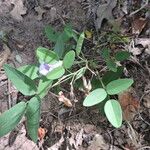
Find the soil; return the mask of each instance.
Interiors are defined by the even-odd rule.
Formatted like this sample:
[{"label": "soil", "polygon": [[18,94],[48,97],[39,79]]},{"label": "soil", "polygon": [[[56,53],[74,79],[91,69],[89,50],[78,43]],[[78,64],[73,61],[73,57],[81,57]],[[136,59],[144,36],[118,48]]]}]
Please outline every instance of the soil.
[{"label": "soil", "polygon": [[[49,91],[48,95],[44,98],[42,106],[40,126],[46,130],[46,134],[43,140],[39,141],[37,145],[34,143],[27,137],[23,119],[17,128],[9,134],[0,138],[0,150],[32,150],[36,149],[61,150],[77,150],[75,149],[84,150],[146,150],[150,149],[150,72],[150,55],[144,52],[135,57],[138,63],[132,59],[123,64],[126,67],[125,76],[133,78],[135,82],[134,89],[137,98],[140,104],[139,109],[134,114],[134,116],[131,121],[124,121],[122,127],[118,129],[113,128],[103,115],[100,114],[98,108],[86,108],[82,106],[84,95],[85,94],[77,89],[74,90],[75,97],[78,101],[74,103],[72,108],[67,108],[58,101],[58,100],[52,92],[54,91]],[[0,31],[6,33],[8,38],[8,45],[11,51],[11,55],[7,61],[9,63],[17,67],[36,62],[35,51],[39,46],[50,47],[52,46],[45,36],[43,30],[46,25],[51,25],[57,30],[61,30],[66,23],[71,23],[74,29],[79,32],[86,30],[92,30],[101,37],[102,35],[95,30],[94,24],[94,18],[92,14],[95,10],[95,5],[104,3],[106,1],[74,0],[58,0],[60,1],[52,0],[24,0],[23,5],[26,9],[25,13],[20,13],[19,10],[16,16],[12,16],[11,13],[16,3],[23,0],[10,0],[11,2],[4,0],[0,0]],[[1,113],[8,109],[8,99],[9,95],[8,90],[8,83],[7,78],[1,69],[0,76],[0,100],[1,98],[0,107]],[[92,38],[94,42],[85,41],[85,47],[84,51],[87,50],[85,54],[88,57],[98,57],[87,49],[92,49],[96,39]],[[66,84],[61,87],[66,97],[70,97],[70,88],[68,84]],[[145,31],[141,36],[144,38],[149,38]],[[114,15],[118,17],[121,13],[115,13],[118,11],[114,10]],[[99,70],[104,68],[104,63],[101,59],[102,64]],[[19,100],[24,96],[18,94]],[[19,55],[20,61],[15,58]],[[19,13],[21,14],[18,19],[17,17]],[[104,26],[104,31],[106,31]]]}]

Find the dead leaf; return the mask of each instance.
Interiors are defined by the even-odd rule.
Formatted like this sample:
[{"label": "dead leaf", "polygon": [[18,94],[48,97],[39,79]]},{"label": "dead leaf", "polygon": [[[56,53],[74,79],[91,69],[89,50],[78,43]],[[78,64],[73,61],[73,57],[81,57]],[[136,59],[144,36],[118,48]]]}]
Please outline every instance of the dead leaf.
[{"label": "dead leaf", "polygon": [[91,81],[86,79],[83,75],[82,79],[83,83],[83,89],[80,89],[84,92],[85,92],[86,95],[88,95],[92,88]]},{"label": "dead leaf", "polygon": [[59,98],[58,98],[60,102],[63,102],[65,106],[70,107],[72,107],[72,104],[70,100],[64,96],[63,92],[61,90],[59,93]]},{"label": "dead leaf", "polygon": [[2,49],[0,47],[0,71],[1,69],[1,68],[3,65],[8,59],[11,53],[11,52],[7,45],[5,44],[3,44]]},{"label": "dead leaf", "polygon": [[137,47],[132,47],[134,48],[130,48],[129,51],[130,52],[135,56],[139,55],[143,52],[142,51],[141,49]]},{"label": "dead leaf", "polygon": [[41,141],[45,136],[46,132],[47,132],[45,128],[41,128],[41,126],[38,130],[38,136]]},{"label": "dead leaf", "polygon": [[132,33],[138,35],[140,34],[146,25],[147,23],[147,19],[143,18],[139,17],[141,18],[137,18],[132,21]]},{"label": "dead leaf", "polygon": [[137,45],[141,44],[144,48],[150,46],[150,38],[139,38],[135,39],[135,45]]},{"label": "dead leaf", "polygon": [[82,128],[77,134],[75,138],[76,140],[75,144],[76,148],[77,150],[79,145],[80,146],[81,146],[83,141],[83,134],[84,130]]},{"label": "dead leaf", "polygon": [[92,34],[94,34],[90,31],[86,30],[85,33],[87,39],[91,39],[92,38]]},{"label": "dead leaf", "polygon": [[105,4],[101,5],[99,5],[96,12],[97,18],[95,24],[97,29],[100,29],[101,27],[101,26],[103,19],[107,19],[109,21],[114,19],[112,14],[112,10],[113,10],[117,3],[117,0],[107,0],[109,1]]},{"label": "dead leaf", "polygon": [[87,149],[88,150],[101,150],[99,149],[107,150],[109,147],[109,145],[107,144],[102,136],[98,134],[97,133],[93,139],[92,143],[91,144]]},{"label": "dead leaf", "polygon": [[124,92],[119,94],[118,97],[119,101],[123,111],[123,116],[124,120],[131,121],[135,115],[140,105],[140,103],[138,99],[133,92],[134,90],[131,88],[127,90]]},{"label": "dead leaf", "polygon": [[37,18],[37,20],[40,20],[38,21],[42,20],[43,15],[46,11],[42,8],[39,6],[37,7],[35,7],[35,11],[38,13]]},{"label": "dead leaf", "polygon": [[14,6],[13,10],[10,12],[10,13],[14,19],[19,20],[23,20],[22,14],[23,15],[25,15],[27,10],[27,9],[24,5],[22,0],[11,0],[11,4],[15,5]]},{"label": "dead leaf", "polygon": [[57,19],[57,11],[55,7],[52,7],[50,10],[51,19],[52,23],[55,19],[56,17]]}]

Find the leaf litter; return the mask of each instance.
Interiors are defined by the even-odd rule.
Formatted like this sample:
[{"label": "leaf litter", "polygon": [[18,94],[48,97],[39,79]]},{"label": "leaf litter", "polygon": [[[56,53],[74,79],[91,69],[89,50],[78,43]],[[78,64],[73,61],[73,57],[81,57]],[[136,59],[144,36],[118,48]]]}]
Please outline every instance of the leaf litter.
[{"label": "leaf litter", "polygon": [[[97,9],[97,13],[101,14],[100,16],[99,14],[97,19],[98,23],[98,27],[101,28],[102,23],[104,19],[109,20],[109,19],[113,19],[112,12],[113,14],[113,9],[115,8],[116,4],[112,4],[113,2],[116,3],[116,1],[112,1],[108,0],[106,5],[99,5],[99,11]],[[131,102],[133,106],[128,108],[127,105],[127,104],[124,104],[124,107],[127,107],[125,110],[125,112],[127,112],[127,116],[129,113],[129,116],[131,115],[130,113],[130,108],[132,112],[132,109],[136,108],[135,104],[133,102],[134,97],[132,97],[132,94],[123,94],[127,96],[121,96],[124,97],[125,97],[130,100],[129,101],[124,103],[126,103],[130,104]],[[135,39],[135,43],[136,45],[140,44],[145,48],[147,49],[149,44],[149,39],[148,37],[146,38],[140,37]],[[16,8],[14,7],[17,11],[17,8],[19,12],[18,14],[14,14],[13,18],[17,20],[22,20],[25,19],[21,16],[27,13],[24,11],[23,13],[17,6]],[[80,138],[79,144],[76,145],[80,145],[82,141],[84,136],[85,131],[84,131],[81,129],[77,128],[79,135],[79,139],[78,136],[75,136],[78,141]],[[106,142],[101,134],[99,134],[97,140],[98,141],[102,141],[100,143],[108,146],[109,142]],[[143,26],[139,26],[138,29],[133,31],[133,32],[137,33],[138,31],[138,36],[143,33],[143,30],[145,28],[145,24],[144,27]],[[69,105],[70,101],[67,97],[64,96],[63,99],[64,102],[67,99],[66,103],[68,104],[65,106]],[[92,119],[91,119],[90,120],[91,123],[92,121],[96,124],[98,124],[97,120],[101,119],[99,118],[96,120],[91,120],[95,117],[96,116],[92,115]],[[24,3],[18,2],[16,0],[16,4],[22,6],[19,8],[22,8],[26,6],[22,5]],[[97,143],[97,144],[92,143],[94,144],[91,145],[95,145],[95,150],[99,148],[99,143],[97,142],[94,142]],[[101,124],[96,126],[100,126],[101,128],[105,127],[105,123],[104,125],[102,121]],[[105,6],[103,13],[100,10],[101,7],[100,6]],[[60,145],[56,147],[58,148],[54,147],[57,149],[60,148],[61,144]],[[110,9],[108,10],[110,10],[109,14],[107,13],[108,9],[109,7]],[[95,134],[94,136],[94,141],[96,141],[95,139],[96,139]],[[40,17],[40,20],[43,20],[43,17]],[[46,7],[40,6],[41,8],[45,8]],[[63,140],[60,140],[60,143],[62,143]],[[35,16],[35,20],[37,19],[37,16]],[[103,147],[103,149],[106,149],[106,147]],[[52,149],[53,150],[53,147],[48,149]],[[14,2],[15,2],[15,0],[11,0]],[[141,28],[143,28],[142,31],[141,32]],[[93,130],[89,130],[92,132],[93,132]],[[49,7],[53,7],[53,5]],[[122,100],[120,101],[124,101],[126,100]],[[84,120],[85,122],[85,118],[86,118],[85,116]],[[133,111],[134,112],[136,113],[136,111]],[[55,20],[53,19],[52,19],[53,21]],[[94,36],[94,34],[91,35]],[[87,119],[89,117],[88,115]],[[20,1],[22,0],[17,0]],[[48,7],[46,10],[47,11]],[[104,15],[106,14],[107,16]],[[60,18],[63,19],[65,18]],[[127,111],[128,110],[129,110],[129,112]],[[102,132],[97,132],[100,133]],[[72,141],[74,140],[73,138]],[[117,149],[116,146],[115,148]],[[126,9],[125,11],[127,11]],[[102,19],[101,18],[102,15]],[[126,98],[122,98],[124,99]],[[65,105],[65,103],[63,104]],[[77,133],[76,135],[78,135]],[[73,126],[73,123],[72,124]]]},{"label": "leaf litter", "polygon": [[11,0],[11,4],[15,5],[14,6],[14,7],[10,13],[14,19],[21,21],[23,20],[22,14],[23,15],[25,15],[27,11],[27,9],[24,5],[22,0]]}]

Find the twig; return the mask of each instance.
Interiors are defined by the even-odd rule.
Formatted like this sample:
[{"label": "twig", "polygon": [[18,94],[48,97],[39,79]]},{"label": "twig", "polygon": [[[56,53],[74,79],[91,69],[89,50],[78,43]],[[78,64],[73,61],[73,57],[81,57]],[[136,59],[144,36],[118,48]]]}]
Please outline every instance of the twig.
[{"label": "twig", "polygon": [[150,0],[147,0],[143,6],[137,10],[133,12],[128,16],[131,17],[143,9],[148,5],[148,1]]}]

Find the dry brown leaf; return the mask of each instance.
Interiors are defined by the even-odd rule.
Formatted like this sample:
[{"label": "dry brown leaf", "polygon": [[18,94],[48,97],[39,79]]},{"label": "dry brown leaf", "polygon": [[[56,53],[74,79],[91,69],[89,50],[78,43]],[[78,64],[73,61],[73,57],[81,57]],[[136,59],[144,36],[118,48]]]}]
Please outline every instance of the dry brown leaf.
[{"label": "dry brown leaf", "polygon": [[150,38],[138,38],[136,39],[135,40],[135,45],[139,45],[140,43],[143,47],[147,47],[150,46]]},{"label": "dry brown leaf", "polygon": [[11,4],[15,5],[14,6],[13,10],[10,12],[10,13],[14,19],[18,20],[22,20],[24,18],[20,15],[25,15],[27,10],[27,9],[24,5],[22,0],[11,0]]},{"label": "dry brown leaf", "polygon": [[123,116],[124,120],[130,121],[132,120],[140,105],[139,102],[138,97],[137,99],[134,95],[133,97],[133,89],[128,89],[128,90],[118,95],[118,98],[123,111]]},{"label": "dry brown leaf", "polygon": [[39,6],[37,7],[35,7],[35,11],[38,13],[37,17],[37,21],[38,19],[39,21],[43,19],[42,18],[43,15],[46,11],[42,8]]},{"label": "dry brown leaf", "polygon": [[114,19],[112,14],[112,10],[113,10],[117,3],[117,0],[108,0],[106,4],[100,5],[98,7],[96,12],[97,18],[95,24],[96,24],[96,28],[99,29],[101,28],[102,21],[105,19],[107,19],[109,21]]},{"label": "dry brown leaf", "polygon": [[59,93],[59,98],[58,98],[60,102],[63,102],[65,106],[70,107],[72,107],[72,104],[70,100],[64,96],[63,92],[61,90]]},{"label": "dry brown leaf", "polygon": [[133,20],[132,25],[132,33],[135,34],[139,35],[142,31],[146,25],[147,23],[147,19],[143,18],[137,18]]},{"label": "dry brown leaf", "polygon": [[46,132],[47,132],[45,128],[41,128],[41,126],[38,130],[38,136],[41,141],[45,136]]},{"label": "dry brown leaf", "polygon": [[83,89],[80,89],[84,92],[85,92],[86,95],[88,95],[92,88],[91,81],[86,79],[83,75],[82,79],[83,83]]},{"label": "dry brown leaf", "polygon": [[8,59],[11,53],[10,49],[9,48],[6,44],[3,44],[2,49],[0,49],[0,71],[1,69],[1,68],[3,65]]},{"label": "dry brown leaf", "polygon": [[98,150],[102,149],[105,150],[109,149],[109,146],[106,142],[102,136],[103,135],[96,134],[94,138],[93,139],[92,143],[91,144],[87,149],[88,150]]}]

